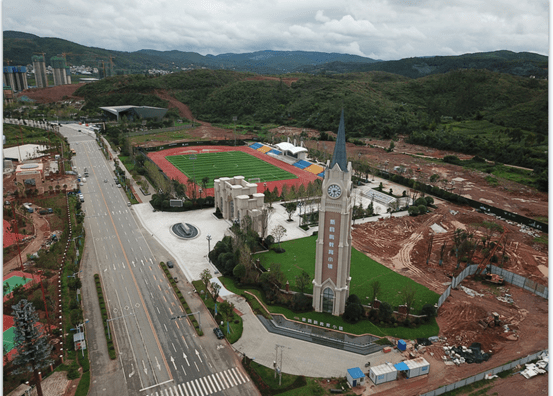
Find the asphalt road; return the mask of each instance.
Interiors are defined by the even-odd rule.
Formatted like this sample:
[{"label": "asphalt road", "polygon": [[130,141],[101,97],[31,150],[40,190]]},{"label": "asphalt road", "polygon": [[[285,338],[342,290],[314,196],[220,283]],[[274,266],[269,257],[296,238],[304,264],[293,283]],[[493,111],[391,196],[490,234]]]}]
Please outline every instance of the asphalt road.
[{"label": "asphalt road", "polygon": [[[92,380],[91,395],[175,395],[200,396],[212,394],[239,395],[259,394],[241,366],[236,355],[225,340],[217,340],[212,331],[212,321],[202,318],[203,337],[198,337],[187,318],[173,318],[184,313],[170,285],[158,264],[169,257],[155,246],[156,256],[150,247],[152,240],[136,222],[123,189],[116,186],[111,164],[105,159],[94,137],[78,131],[79,125],[63,125],[61,130],[77,153],[74,160],[78,173],[84,174],[84,168],[88,169],[89,176],[80,188],[85,200],[83,204],[87,242],[83,259],[83,296],[85,303],[85,315],[89,321],[86,325],[89,351],[92,363]],[[111,327],[111,336],[116,338],[117,362],[109,361],[93,279],[94,272],[100,274],[107,303]]]}]

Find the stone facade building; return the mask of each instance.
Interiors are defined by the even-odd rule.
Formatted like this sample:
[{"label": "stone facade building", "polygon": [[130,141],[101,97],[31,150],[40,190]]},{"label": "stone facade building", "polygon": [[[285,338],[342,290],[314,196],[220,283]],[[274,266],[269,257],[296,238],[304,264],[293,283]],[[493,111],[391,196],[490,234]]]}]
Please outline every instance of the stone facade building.
[{"label": "stone facade building", "polygon": [[261,228],[262,226],[261,217],[264,204],[264,193],[257,193],[257,184],[247,182],[243,176],[236,176],[232,178],[225,177],[214,180],[215,205],[221,212],[224,219],[240,223],[247,215],[252,219],[254,228],[261,236],[262,232]]}]

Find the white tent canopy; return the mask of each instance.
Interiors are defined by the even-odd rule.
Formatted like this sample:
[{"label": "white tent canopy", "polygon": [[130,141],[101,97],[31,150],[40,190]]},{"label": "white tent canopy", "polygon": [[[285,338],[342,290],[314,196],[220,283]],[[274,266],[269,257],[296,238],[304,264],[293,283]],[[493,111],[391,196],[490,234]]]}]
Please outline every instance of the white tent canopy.
[{"label": "white tent canopy", "polygon": [[305,152],[309,151],[306,148],[302,147],[295,146],[291,143],[287,142],[282,142],[275,145],[282,151],[287,151],[294,155],[299,153],[301,152]]}]

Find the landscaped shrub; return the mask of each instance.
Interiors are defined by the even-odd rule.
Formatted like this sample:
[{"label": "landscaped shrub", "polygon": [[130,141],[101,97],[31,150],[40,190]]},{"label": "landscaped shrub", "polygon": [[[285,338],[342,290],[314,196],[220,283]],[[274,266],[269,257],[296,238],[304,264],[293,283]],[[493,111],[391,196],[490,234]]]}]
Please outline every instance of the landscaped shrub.
[{"label": "landscaped shrub", "polygon": [[419,214],[425,214],[427,211],[427,209],[425,205],[420,205],[418,206]]},{"label": "landscaped shrub", "polygon": [[419,197],[421,198],[416,199],[414,205],[418,207],[418,206],[422,205],[426,206],[427,203],[425,198],[423,197]]},{"label": "landscaped shrub", "polygon": [[414,206],[410,206],[408,209],[408,214],[411,216],[416,216],[420,213],[418,207]]},{"label": "landscaped shrub", "polygon": [[437,312],[435,306],[432,304],[426,304],[422,307],[421,311],[421,315],[426,315],[426,318],[428,322],[430,319],[435,317]]}]

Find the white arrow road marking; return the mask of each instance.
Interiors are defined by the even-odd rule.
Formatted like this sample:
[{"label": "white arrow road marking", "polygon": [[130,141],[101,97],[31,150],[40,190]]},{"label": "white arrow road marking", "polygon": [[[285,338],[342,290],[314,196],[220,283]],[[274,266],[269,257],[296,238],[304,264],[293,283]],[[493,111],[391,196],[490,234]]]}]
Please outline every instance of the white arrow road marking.
[{"label": "white arrow road marking", "polygon": [[133,267],[137,267],[136,266],[134,262],[133,260],[132,263]]},{"label": "white arrow road marking", "polygon": [[129,378],[133,376],[135,373],[133,363],[131,363],[132,372],[128,375]]},{"label": "white arrow road marking", "polygon": [[143,266],[144,266],[144,263],[142,259],[140,260]]},{"label": "white arrow road marking", "polygon": [[173,342],[172,344],[173,348],[175,351],[176,353],[176,349]]},{"label": "white arrow road marking", "polygon": [[186,361],[188,365],[189,367],[190,365],[190,364],[187,358],[187,357],[183,351],[183,357]]},{"label": "white arrow road marking", "polygon": [[113,265],[113,269],[116,270],[116,267],[114,263]]},{"label": "white arrow road marking", "polygon": [[123,269],[127,269],[126,268],[123,262],[122,263]]},{"label": "white arrow road marking", "polygon": [[145,374],[147,374],[147,370],[144,360],[142,360],[143,365]]},{"label": "white arrow road marking", "polygon": [[199,360],[200,360],[201,363],[202,361],[200,354],[197,350],[195,350],[196,355],[197,355]]},{"label": "white arrow road marking", "polygon": [[149,259],[152,264],[153,264],[153,262],[151,258]]},{"label": "white arrow road marking", "polygon": [[173,364],[176,372],[177,369],[174,358],[171,356],[170,360]]},{"label": "white arrow road marking", "polygon": [[157,356],[155,356],[156,364],[157,368],[158,366],[158,371],[161,371],[161,367],[159,362],[158,361]]}]

